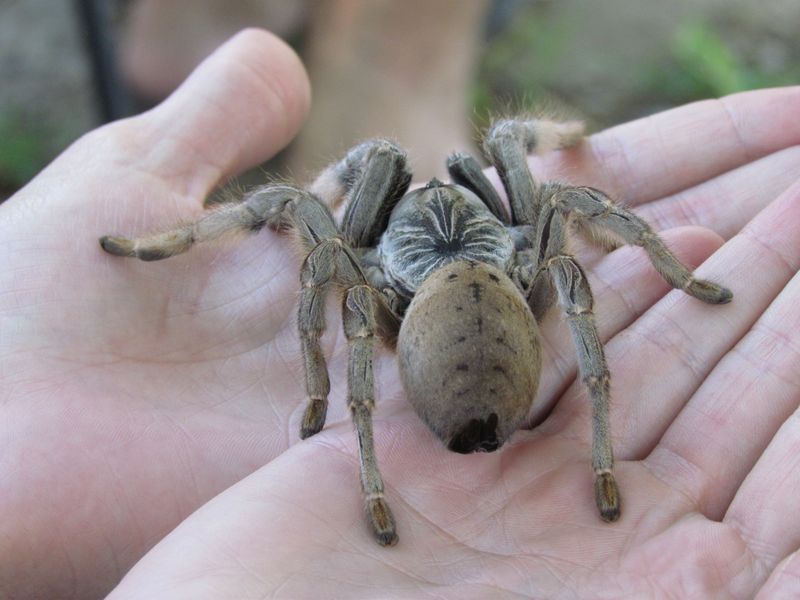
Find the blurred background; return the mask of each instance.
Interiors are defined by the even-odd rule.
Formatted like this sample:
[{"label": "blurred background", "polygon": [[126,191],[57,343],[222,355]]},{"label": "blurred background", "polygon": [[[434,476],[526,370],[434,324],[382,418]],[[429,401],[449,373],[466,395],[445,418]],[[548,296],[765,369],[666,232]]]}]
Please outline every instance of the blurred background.
[{"label": "blurred background", "polygon": [[605,0],[601,3],[580,0],[77,0],[0,0],[0,201],[15,192],[78,136],[104,122],[144,110],[168,95],[203,57],[241,28],[251,25],[270,29],[297,49],[310,71],[314,93],[312,114],[295,143],[265,168],[304,181],[356,141],[372,135],[392,136],[409,149],[417,180],[443,173],[443,159],[452,149],[476,149],[476,134],[492,115],[544,104],[587,119],[592,131],[691,101],[748,89],[800,83],[800,2],[793,0]]}]

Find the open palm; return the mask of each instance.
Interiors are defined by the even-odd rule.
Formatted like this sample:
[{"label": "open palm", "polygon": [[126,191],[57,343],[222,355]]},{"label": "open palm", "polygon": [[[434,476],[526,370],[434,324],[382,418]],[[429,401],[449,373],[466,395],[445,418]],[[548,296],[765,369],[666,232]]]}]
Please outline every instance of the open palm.
[{"label": "open palm", "polygon": [[638,249],[626,248],[604,257],[584,256],[597,300],[595,310],[612,372],[612,422],[624,514],[616,525],[602,524],[594,507],[589,459],[590,411],[567,330],[555,310],[544,323],[546,364],[531,431],[519,432],[500,453],[462,456],[448,452],[418,420],[403,397],[392,356],[384,352],[377,362],[376,445],[401,541],[391,550],[376,546],[360,508],[356,443],[344,404],[347,349],[335,317],[324,340],[333,385],[327,427],[301,444],[297,434],[304,403],[302,364],[294,324],[299,261],[285,238],[267,231],[232,245],[208,247],[153,265],[103,255],[95,240],[105,233],[135,234],[199,214],[201,198],[220,180],[274,152],[291,138],[307,106],[307,88],[300,64],[281,44],[260,32],[247,32],[221,49],[169,100],[149,114],[99,130],[82,139],[0,210],[4,263],[0,278],[0,593],[12,597],[96,597],[109,589],[155,544],[113,593],[116,598],[354,597],[511,597],[752,596],[759,588],[786,589],[796,581],[800,526],[794,501],[800,491],[800,429],[790,417],[798,406],[799,290],[794,278],[800,258],[800,126],[800,89],[767,90],[693,105],[600,133],[578,149],[531,162],[538,174],[605,188],[652,221],[683,260],[700,266],[699,273],[733,289],[731,305],[713,308],[667,288]]}]

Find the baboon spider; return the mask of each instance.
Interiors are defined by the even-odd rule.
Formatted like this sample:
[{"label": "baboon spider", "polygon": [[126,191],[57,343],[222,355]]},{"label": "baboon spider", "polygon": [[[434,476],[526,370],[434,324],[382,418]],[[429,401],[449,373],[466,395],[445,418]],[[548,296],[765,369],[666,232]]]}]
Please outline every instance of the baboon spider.
[{"label": "baboon spider", "polygon": [[[595,475],[595,498],[602,520],[613,521],[620,516],[620,497],[613,473],[613,456],[608,427],[609,373],[592,314],[593,298],[584,271],[567,249],[570,225],[575,225],[597,239],[642,246],[666,282],[707,303],[727,303],[733,296],[727,288],[695,278],[642,219],[612,202],[604,192],[590,187],[537,182],[528,169],[526,154],[573,146],[582,138],[582,123],[513,119],[495,121],[488,132],[483,147],[501,179],[509,200],[510,214],[475,160],[464,152],[451,155],[446,162],[453,184],[431,180],[425,187],[407,193],[411,179],[404,152],[389,140],[375,139],[352,148],[341,161],[328,167],[307,190],[284,184],[269,184],[247,193],[242,202],[213,209],[195,223],[135,240],[105,236],[99,242],[111,254],[149,261],[163,259],[187,251],[193,244],[213,240],[229,232],[257,231],[266,226],[295,233],[306,254],[301,268],[298,325],[305,365],[308,400],[299,433],[303,439],[320,431],[325,422],[330,385],[319,338],[325,326],[324,295],[332,288],[342,293],[343,327],[349,344],[348,403],[358,438],[361,486],[371,526],[380,545],[393,545],[398,539],[374,453],[371,414],[374,408],[373,353],[376,336],[397,347],[403,388],[418,414],[449,449],[457,452],[494,451],[523,424],[537,390],[542,365],[538,323],[557,299],[566,316],[577,351],[581,376],[593,403],[592,465]],[[347,201],[340,224],[336,224],[330,208]]]}]

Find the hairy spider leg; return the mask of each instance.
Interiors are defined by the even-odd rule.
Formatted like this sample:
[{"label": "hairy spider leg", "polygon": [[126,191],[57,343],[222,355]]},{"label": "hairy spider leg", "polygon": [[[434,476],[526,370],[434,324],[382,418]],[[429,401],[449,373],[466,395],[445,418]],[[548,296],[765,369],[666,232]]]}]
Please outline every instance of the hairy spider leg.
[{"label": "hairy spider leg", "polygon": [[609,374],[602,345],[593,318],[593,299],[588,280],[573,256],[566,254],[567,238],[567,216],[545,201],[550,185],[542,186],[535,181],[527,166],[527,152],[536,148],[537,141],[549,140],[559,146],[575,143],[574,135],[583,130],[567,123],[562,130],[557,123],[535,121],[512,121],[500,121],[492,127],[484,144],[490,159],[499,172],[511,204],[513,224],[534,225],[533,251],[519,252],[517,272],[528,275],[521,287],[530,296],[538,293],[548,304],[544,307],[533,307],[535,316],[543,315],[552,300],[549,284],[553,286],[568,322],[576,348],[581,376],[590,393],[593,409],[592,464],[595,475],[595,498],[602,520],[616,521],[620,514],[620,495],[613,473],[614,462],[608,421],[609,391]]},{"label": "hairy spider leg", "polygon": [[486,205],[492,213],[496,217],[505,225],[511,225],[510,217],[496,190],[484,173],[475,158],[465,152],[456,152],[447,157],[447,170],[454,183],[465,187],[477,195]]},{"label": "hairy spider leg", "polygon": [[344,158],[325,169],[309,188],[315,194],[331,207],[336,207],[343,201],[347,201],[341,224],[341,230],[346,241],[354,248],[375,247],[386,228],[393,208],[408,190],[412,176],[407,167],[407,154],[393,142],[385,139],[373,139],[357,146],[348,152]]},{"label": "hairy spider leg", "polygon": [[[518,224],[518,214],[535,228],[530,251],[519,253],[514,276],[521,288],[529,294],[529,302],[538,318],[550,306],[547,286],[552,285],[567,319],[577,351],[581,377],[591,396],[593,411],[592,461],[595,474],[595,499],[602,518],[608,521],[616,520],[620,513],[620,495],[613,473],[614,462],[609,429],[609,373],[593,315],[593,298],[587,278],[577,261],[567,251],[567,233],[571,222],[576,221],[596,240],[621,241],[644,248],[658,272],[674,287],[708,303],[727,303],[733,296],[727,288],[694,277],[689,269],[673,255],[645,221],[611,201],[606,194],[593,188],[569,186],[551,183],[542,186],[520,171],[524,168],[527,172],[526,153],[536,140],[536,132],[543,130],[541,122],[505,121],[500,128],[493,127],[485,144],[491,159],[497,168],[511,200],[514,223]],[[518,210],[517,205],[525,200],[525,194],[530,194],[530,203]],[[545,308],[535,305],[544,302]]]},{"label": "hairy spider leg", "polygon": [[380,544],[391,545],[397,541],[393,516],[383,497],[383,484],[374,455],[371,415],[374,404],[372,358],[375,330],[386,329],[395,333],[400,323],[380,293],[369,286],[356,256],[343,240],[328,208],[315,196],[301,189],[285,185],[268,185],[256,189],[246,195],[241,203],[224,205],[208,212],[196,222],[182,225],[169,231],[134,239],[105,236],[99,241],[104,250],[115,255],[136,257],[142,260],[159,260],[187,251],[194,243],[211,241],[232,233],[257,231],[266,225],[276,230],[290,230],[298,237],[303,250],[308,253],[300,272],[301,289],[298,313],[298,324],[305,370],[308,401],[301,423],[301,437],[305,438],[321,430],[325,422],[330,385],[326,363],[319,339],[325,327],[325,295],[332,286],[344,290],[345,331],[350,347],[351,360],[348,403],[358,437],[362,489],[368,514],[374,532]]},{"label": "hairy spider leg", "polygon": [[348,366],[348,394],[347,403],[357,430],[361,469],[361,484],[367,513],[374,532],[380,544],[385,546],[397,544],[398,539],[393,515],[384,497],[384,487],[375,457],[371,414],[375,406],[373,362],[376,328],[374,290],[367,285],[357,285],[348,290],[343,305],[343,318],[344,330],[350,346]]},{"label": "hairy spider leg", "polygon": [[514,225],[533,225],[538,214],[541,203],[540,184],[531,173],[527,161],[527,154],[541,154],[556,149],[571,147],[581,141],[584,130],[583,122],[577,121],[559,122],[542,119],[523,120],[503,119],[494,122],[487,133],[484,143],[484,151],[499,175],[506,191],[511,209],[511,218]]},{"label": "hairy spider leg", "polygon": [[[327,381],[327,370],[318,344],[319,336],[324,326],[324,297],[326,289],[333,285],[345,289],[343,305],[343,324],[349,347],[348,388],[347,402],[356,430],[358,441],[362,490],[369,519],[376,537],[381,545],[393,545],[397,540],[393,516],[384,498],[384,487],[375,456],[371,415],[374,408],[374,394],[373,357],[375,336],[378,327],[375,310],[388,311],[381,294],[368,285],[354,252],[339,237],[320,241],[304,261],[301,271],[302,288],[298,321],[304,345],[307,373],[312,376],[316,369],[324,370]],[[327,401],[311,397],[303,421],[301,437],[305,438],[318,432],[324,423]],[[313,351],[320,355],[306,354],[306,340],[314,342]]]},{"label": "hairy spider leg", "polygon": [[627,244],[642,247],[647,253],[654,267],[670,285],[704,302],[712,304],[722,304],[730,302],[733,296],[730,290],[712,282],[696,278],[688,268],[677,259],[647,222],[628,210],[616,204],[602,191],[589,187],[561,186],[549,199],[550,203],[559,210],[578,219],[593,239],[617,238]]}]

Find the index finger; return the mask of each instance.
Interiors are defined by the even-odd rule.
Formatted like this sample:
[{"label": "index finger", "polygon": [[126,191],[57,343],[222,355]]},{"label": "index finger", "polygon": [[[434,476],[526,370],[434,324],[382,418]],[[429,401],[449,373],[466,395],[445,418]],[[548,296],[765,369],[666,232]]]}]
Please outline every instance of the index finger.
[{"label": "index finger", "polygon": [[742,92],[719,99],[700,101],[614,127],[591,136],[586,143],[572,150],[529,159],[530,168],[543,179],[551,179],[557,174],[572,183],[595,186],[611,194],[628,206],[640,205],[680,191],[772,153],[800,143],[800,86]]}]

